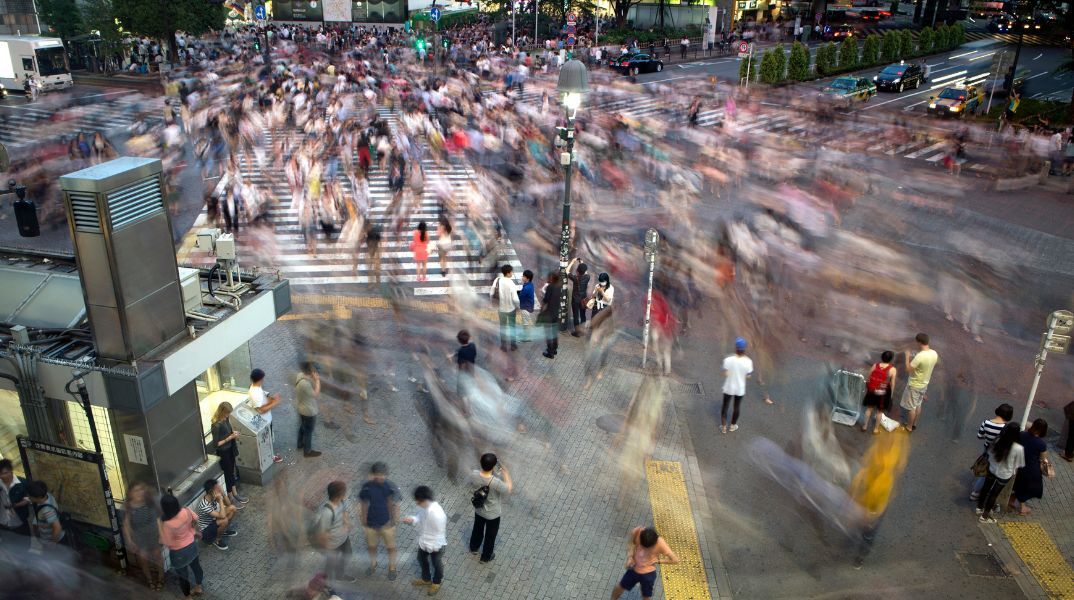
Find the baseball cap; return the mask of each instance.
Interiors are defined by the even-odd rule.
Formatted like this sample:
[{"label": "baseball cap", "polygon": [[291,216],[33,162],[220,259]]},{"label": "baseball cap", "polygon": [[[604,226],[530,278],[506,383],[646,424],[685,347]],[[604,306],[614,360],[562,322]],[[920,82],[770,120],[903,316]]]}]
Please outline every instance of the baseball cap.
[{"label": "baseball cap", "polygon": [[745,350],[747,347],[747,341],[742,337],[737,337],[735,341],[735,346],[736,350],[741,351]]}]

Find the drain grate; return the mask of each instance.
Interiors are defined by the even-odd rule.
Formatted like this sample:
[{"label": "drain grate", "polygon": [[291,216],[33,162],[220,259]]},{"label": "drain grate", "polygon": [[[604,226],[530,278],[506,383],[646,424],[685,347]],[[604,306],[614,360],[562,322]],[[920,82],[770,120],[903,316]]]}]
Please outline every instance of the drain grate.
[{"label": "drain grate", "polygon": [[980,577],[1007,577],[1010,575],[996,557],[990,553],[983,554],[977,553],[957,553],[958,558],[963,568],[968,575]]},{"label": "drain grate", "polygon": [[668,388],[668,392],[673,393],[695,395],[704,395],[703,389],[701,384],[697,382],[682,382],[669,379],[667,383]]}]

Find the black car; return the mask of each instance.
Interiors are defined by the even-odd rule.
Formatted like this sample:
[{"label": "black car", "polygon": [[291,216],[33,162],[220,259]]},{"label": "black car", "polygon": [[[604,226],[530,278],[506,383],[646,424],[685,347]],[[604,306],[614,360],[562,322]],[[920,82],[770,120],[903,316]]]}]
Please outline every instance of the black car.
[{"label": "black car", "polygon": [[636,75],[640,73],[651,72],[660,72],[663,68],[663,62],[645,53],[635,53],[620,56],[609,60],[608,64],[611,68],[615,69],[624,74]]},{"label": "black car", "polygon": [[908,88],[917,89],[925,82],[925,76],[921,65],[914,63],[891,64],[873,78],[878,90],[892,90],[901,92]]}]

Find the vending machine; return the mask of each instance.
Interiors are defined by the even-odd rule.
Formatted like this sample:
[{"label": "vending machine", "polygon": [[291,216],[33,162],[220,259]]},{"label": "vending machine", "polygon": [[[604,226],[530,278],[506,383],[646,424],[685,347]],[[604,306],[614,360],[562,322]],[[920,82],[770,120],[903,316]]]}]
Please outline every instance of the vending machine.
[{"label": "vending machine", "polygon": [[272,439],[270,431],[270,424],[247,401],[237,406],[231,415],[232,428],[240,434],[236,442],[238,450],[237,462],[241,481],[251,483],[264,484],[271,480],[274,471]]}]

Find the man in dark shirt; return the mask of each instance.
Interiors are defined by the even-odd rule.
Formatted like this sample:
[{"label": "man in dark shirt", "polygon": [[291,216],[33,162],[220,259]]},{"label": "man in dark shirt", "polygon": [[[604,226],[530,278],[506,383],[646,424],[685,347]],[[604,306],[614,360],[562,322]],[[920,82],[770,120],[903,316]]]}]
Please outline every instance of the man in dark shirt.
[{"label": "man in dark shirt", "polygon": [[397,576],[397,548],[395,538],[395,527],[399,517],[399,504],[400,494],[396,485],[386,478],[388,469],[384,463],[376,462],[371,466],[370,479],[363,483],[359,493],[360,507],[360,517],[364,528],[370,560],[367,574],[371,575],[375,572],[377,564],[377,553],[379,541],[383,541],[389,556],[389,565],[388,580],[395,580]]},{"label": "man in dark shirt", "polygon": [[476,361],[476,348],[475,344],[471,342],[471,336],[467,330],[460,330],[456,337],[460,345],[456,353],[456,361],[460,372],[473,373]]},{"label": "man in dark shirt", "polygon": [[570,266],[568,269],[568,278],[572,284],[571,303],[573,329],[571,335],[578,338],[581,335],[580,326],[584,326],[586,322],[586,309],[584,305],[588,290],[590,280],[590,276],[587,272],[588,268],[587,264],[576,258],[572,261],[572,265],[577,264],[577,268],[572,272]]}]

